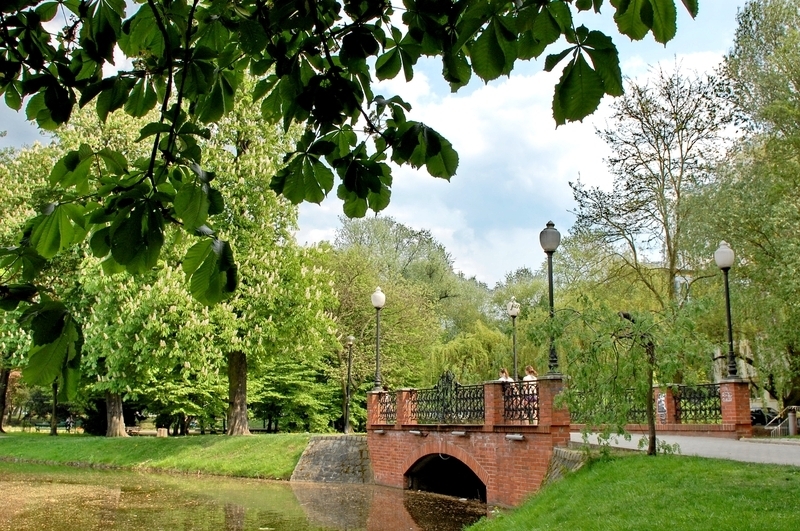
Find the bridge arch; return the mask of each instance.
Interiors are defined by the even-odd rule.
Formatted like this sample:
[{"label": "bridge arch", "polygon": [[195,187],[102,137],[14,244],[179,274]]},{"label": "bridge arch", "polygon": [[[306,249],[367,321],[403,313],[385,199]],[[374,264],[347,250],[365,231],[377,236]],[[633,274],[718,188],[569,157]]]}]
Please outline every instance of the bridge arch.
[{"label": "bridge arch", "polygon": [[431,441],[422,445],[410,454],[403,466],[406,488],[422,490],[455,496],[476,499],[486,502],[489,476],[483,466],[471,455],[463,449],[446,441]]}]

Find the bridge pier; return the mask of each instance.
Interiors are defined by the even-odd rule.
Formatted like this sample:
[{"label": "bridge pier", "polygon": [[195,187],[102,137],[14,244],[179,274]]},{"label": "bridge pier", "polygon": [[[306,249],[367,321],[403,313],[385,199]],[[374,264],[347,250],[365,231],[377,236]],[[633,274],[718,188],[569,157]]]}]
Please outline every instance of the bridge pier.
[{"label": "bridge pier", "polygon": [[395,393],[394,419],[387,413],[391,405],[385,392],[370,392],[368,398],[367,437],[375,483],[400,488],[411,488],[413,474],[422,472],[414,469],[416,464],[429,455],[455,458],[469,468],[485,487],[485,502],[496,505],[515,506],[540,488],[546,476],[555,447],[566,447],[570,439],[570,416],[567,408],[555,408],[554,399],[563,387],[562,375],[549,375],[538,379],[538,422],[531,423],[524,420],[508,420],[503,395],[503,382],[488,382],[483,385],[484,403],[484,422],[480,424],[421,424],[413,417],[411,403],[414,390],[400,390]]}]

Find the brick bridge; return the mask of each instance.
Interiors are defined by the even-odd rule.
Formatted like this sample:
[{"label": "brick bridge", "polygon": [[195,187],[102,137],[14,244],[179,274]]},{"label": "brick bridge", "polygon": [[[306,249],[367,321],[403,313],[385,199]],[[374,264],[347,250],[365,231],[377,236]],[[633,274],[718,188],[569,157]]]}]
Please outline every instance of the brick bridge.
[{"label": "brick bridge", "polygon": [[[554,405],[555,396],[564,388],[561,374],[547,375],[534,382],[489,382],[479,385],[461,386],[447,373],[434,388],[371,392],[368,396],[367,439],[375,483],[399,488],[424,490],[484,501],[489,504],[515,506],[538,490],[553,467],[555,447],[567,447],[573,426],[568,409]],[[675,423],[674,410],[658,431],[737,436],[750,436],[749,396],[748,385],[743,380],[718,383],[720,418],[702,430],[695,424],[693,430],[681,430]]]}]

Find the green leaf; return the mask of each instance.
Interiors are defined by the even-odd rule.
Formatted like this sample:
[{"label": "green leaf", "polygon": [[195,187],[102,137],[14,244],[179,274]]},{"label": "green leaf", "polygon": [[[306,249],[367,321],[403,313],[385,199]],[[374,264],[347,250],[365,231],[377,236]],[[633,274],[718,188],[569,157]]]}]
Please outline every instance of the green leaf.
[{"label": "green leaf", "polygon": [[653,20],[652,29],[655,40],[660,43],[665,44],[669,41],[674,38],[677,29],[676,22],[677,14],[676,7],[673,0],[663,1],[665,0],[650,0],[650,4],[653,12]]},{"label": "green leaf", "polygon": [[[682,0],[684,5],[689,12],[693,19],[698,15],[698,0]],[[663,2],[667,0],[653,0],[659,2]],[[668,1],[672,2],[674,0],[668,0]]]},{"label": "green leaf", "polygon": [[553,109],[556,122],[560,125],[567,121],[581,120],[597,108],[604,92],[602,79],[588,64],[582,54],[578,54],[563,71],[562,76],[556,87]]},{"label": "green leaf", "polygon": [[128,164],[127,160],[123,154],[107,147],[96,153],[104,162],[109,172],[115,175],[122,175],[127,174],[128,170],[127,165]]},{"label": "green leaf", "polygon": [[59,335],[54,341],[43,344],[34,343],[28,354],[28,363],[23,370],[23,379],[28,383],[34,385],[49,386],[62,374],[67,363],[78,355],[80,346],[79,341],[80,335],[77,327],[72,317],[67,314]]},{"label": "green leaf", "polygon": [[15,83],[9,83],[6,88],[5,93],[5,102],[8,107],[18,111],[21,109],[22,103],[22,97]]},{"label": "green leaf", "polygon": [[31,337],[34,343],[38,345],[54,342],[62,333],[65,319],[68,314],[67,310],[63,303],[52,301],[48,301],[30,306],[19,318],[20,324],[31,332]]},{"label": "green leaf", "polygon": [[119,77],[115,79],[112,87],[104,90],[100,94],[97,99],[96,108],[98,118],[105,123],[108,114],[122,107],[126,102],[135,83],[135,79]]},{"label": "green leaf", "polygon": [[262,26],[256,20],[244,18],[239,26],[240,40],[242,51],[249,55],[256,55],[263,51],[268,41],[267,35]]},{"label": "green leaf", "polygon": [[101,258],[107,255],[110,251],[110,227],[103,227],[93,234],[90,239],[90,248],[94,256],[98,258]]},{"label": "green leaf", "polygon": [[209,207],[208,214],[210,216],[222,213],[224,210],[224,198],[222,194],[219,190],[211,188],[208,193]]},{"label": "green leaf", "polygon": [[366,215],[367,209],[367,199],[359,197],[354,191],[348,191],[344,184],[340,184],[337,190],[337,195],[339,199],[343,200],[343,213],[349,218],[362,218]]},{"label": "green leaf", "polygon": [[144,117],[148,112],[154,108],[157,102],[157,95],[151,83],[146,78],[142,78],[136,84],[127,101],[124,106],[125,112],[134,117]]},{"label": "green leaf", "polygon": [[503,72],[505,67],[506,61],[505,55],[502,47],[498,41],[498,36],[495,30],[495,24],[490,24],[480,35],[470,49],[470,54],[473,69],[480,78],[487,82],[500,76]]},{"label": "green leaf", "polygon": [[402,66],[400,52],[396,47],[380,56],[376,61],[375,67],[376,69],[376,75],[379,80],[392,79],[398,74]]},{"label": "green leaf", "polygon": [[439,146],[438,152],[433,156],[426,158],[426,168],[431,176],[447,179],[455,175],[459,161],[458,154],[453,148],[450,142],[436,132],[431,130],[433,137],[437,139],[437,143]]},{"label": "green leaf", "polygon": [[140,131],[140,135],[135,142],[139,142],[145,138],[160,133],[168,132],[170,130],[170,126],[168,123],[156,122],[150,122],[143,127]]},{"label": "green leaf", "polygon": [[64,250],[77,241],[77,237],[83,235],[81,231],[76,231],[70,219],[69,208],[65,205],[58,205],[50,214],[38,216],[30,238],[31,244],[41,256],[47,259],[54,257],[57,253]]},{"label": "green leaf", "polygon": [[236,288],[238,272],[229,243],[224,241],[214,239],[199,242],[189,249],[183,261],[183,269],[190,278],[190,290],[194,298],[205,305],[212,305],[228,297]]},{"label": "green leaf", "polygon": [[210,205],[208,196],[201,186],[191,183],[186,183],[177,192],[174,202],[175,211],[178,218],[182,220],[187,231],[191,231],[204,224],[207,219]]},{"label": "green leaf", "polygon": [[[650,0],[628,0],[620,3],[614,16],[618,28],[620,32],[634,40],[640,40],[646,36],[651,27],[643,21],[643,11],[650,8]],[[675,0],[667,0],[666,1],[672,2]]]}]

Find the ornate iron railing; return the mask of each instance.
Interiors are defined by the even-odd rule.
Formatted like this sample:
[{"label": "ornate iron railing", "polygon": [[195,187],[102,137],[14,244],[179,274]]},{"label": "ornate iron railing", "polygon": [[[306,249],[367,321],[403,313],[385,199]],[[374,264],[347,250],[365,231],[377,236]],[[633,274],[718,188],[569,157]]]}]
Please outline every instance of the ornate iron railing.
[{"label": "ornate iron railing", "polygon": [[379,415],[378,419],[380,424],[393,424],[396,422],[397,414],[397,397],[395,392],[380,392],[378,401],[379,411]]},{"label": "ornate iron railing", "polygon": [[625,389],[621,398],[611,395],[573,391],[570,409],[572,421],[579,424],[587,423],[604,422],[618,421],[622,419],[628,424],[645,424],[647,420],[647,406],[643,397],[634,389]]},{"label": "ornate iron railing", "polygon": [[455,381],[454,375],[449,371],[442,375],[434,388],[412,390],[409,394],[410,418],[420,424],[480,424],[484,423],[485,413],[484,385],[462,385]]},{"label": "ornate iron railing", "polygon": [[522,382],[507,382],[503,384],[503,393],[504,419],[507,421],[527,421],[531,423],[538,423],[539,417],[539,393],[538,382],[532,381]]},{"label": "ornate iron railing", "polygon": [[692,386],[678,385],[671,387],[675,406],[676,422],[683,424],[708,424],[721,423],[722,419],[720,388],[719,384],[704,384]]}]

